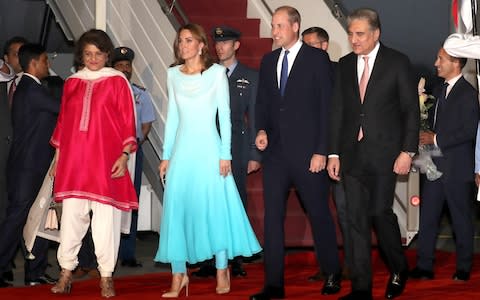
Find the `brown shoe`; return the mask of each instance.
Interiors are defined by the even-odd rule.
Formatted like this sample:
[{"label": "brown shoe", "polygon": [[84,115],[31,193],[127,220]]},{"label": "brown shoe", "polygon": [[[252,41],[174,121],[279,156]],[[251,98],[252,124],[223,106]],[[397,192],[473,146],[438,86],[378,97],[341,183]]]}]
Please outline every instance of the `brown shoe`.
[{"label": "brown shoe", "polygon": [[112,277],[101,277],[100,280],[101,296],[105,298],[109,298],[115,296],[115,291]]},{"label": "brown shoe", "polygon": [[60,275],[60,277],[54,286],[51,288],[51,292],[57,294],[66,294],[70,293],[72,284],[72,273],[70,270],[62,269]]}]

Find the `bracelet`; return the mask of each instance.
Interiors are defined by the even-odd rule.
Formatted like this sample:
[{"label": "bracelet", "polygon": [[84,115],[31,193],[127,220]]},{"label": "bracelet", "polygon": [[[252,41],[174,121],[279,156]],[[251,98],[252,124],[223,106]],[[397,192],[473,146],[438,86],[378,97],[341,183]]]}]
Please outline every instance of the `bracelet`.
[{"label": "bracelet", "polygon": [[128,157],[126,158],[129,159],[130,153],[125,151],[123,151],[122,154],[124,154]]}]

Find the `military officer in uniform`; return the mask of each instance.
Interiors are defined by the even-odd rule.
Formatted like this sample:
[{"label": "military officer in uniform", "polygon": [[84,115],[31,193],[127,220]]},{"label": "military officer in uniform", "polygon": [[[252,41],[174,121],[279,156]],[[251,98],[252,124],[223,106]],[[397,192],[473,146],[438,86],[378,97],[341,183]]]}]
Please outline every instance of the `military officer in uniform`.
[{"label": "military officer in uniform", "polygon": [[[131,83],[134,96],[137,116],[136,130],[138,147],[136,154],[136,159],[134,183],[135,189],[138,197],[140,197],[141,180],[142,176],[143,154],[141,146],[145,141],[151,128],[152,124],[155,120],[155,114],[153,108],[151,97],[144,87]],[[142,264],[136,260],[135,254],[138,214],[138,210],[132,210],[132,219],[130,233],[129,235],[122,235],[119,253],[119,257],[122,266],[133,267],[142,267]],[[127,47],[119,47],[114,49],[112,60],[112,64],[114,68],[124,73],[128,80],[131,82],[132,72],[132,62],[135,55],[133,50]]]},{"label": "military officer in uniform", "polygon": [[[257,92],[258,76],[258,72],[244,65],[237,60],[236,53],[240,46],[240,40],[241,33],[236,29],[225,26],[219,26],[212,29],[212,37],[215,43],[215,48],[219,63],[225,67],[229,82],[230,99],[232,132],[232,143],[231,147],[232,155],[232,172],[240,195],[245,208],[247,210],[247,194],[246,181],[247,175],[258,170],[260,167],[261,155],[255,145],[256,130],[254,125],[255,113],[255,101]],[[204,277],[215,276],[216,272],[214,265],[210,262],[205,262],[197,272],[193,272],[194,276]],[[247,275],[242,266],[243,261],[241,257],[236,257],[232,263],[232,275],[245,277]]]}]

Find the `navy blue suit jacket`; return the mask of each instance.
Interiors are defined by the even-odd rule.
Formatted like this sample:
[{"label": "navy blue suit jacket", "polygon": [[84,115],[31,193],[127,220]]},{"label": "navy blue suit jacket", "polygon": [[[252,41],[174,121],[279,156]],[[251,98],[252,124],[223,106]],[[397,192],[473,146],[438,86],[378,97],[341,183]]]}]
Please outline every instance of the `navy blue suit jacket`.
[{"label": "navy blue suit jacket", "polygon": [[269,154],[282,153],[288,158],[300,163],[309,163],[313,154],[327,155],[328,112],[333,80],[329,57],[326,52],[303,44],[300,49],[290,71],[284,96],[280,94],[277,76],[277,64],[281,48],[267,54],[263,57],[260,69],[256,111],[256,126],[258,130],[266,130],[268,138],[268,144],[264,157],[266,161]]},{"label": "navy blue suit jacket", "polygon": [[55,126],[60,107],[59,101],[54,98],[45,87],[39,84],[32,78],[24,74],[18,85],[14,95],[12,107],[13,142],[10,151],[8,163],[8,179],[15,178],[15,175],[27,170],[42,174],[46,174],[54,154],[54,149],[49,143],[53,131]]},{"label": "navy blue suit jacket", "polygon": [[[474,175],[475,141],[479,115],[479,106],[476,89],[462,77],[455,84],[448,95],[441,111],[437,117],[437,121],[434,129],[433,118],[435,114],[436,104],[429,110],[429,119],[431,128],[433,128],[436,135],[437,144],[440,148],[443,156],[434,158],[433,160],[438,168],[443,174],[441,178],[445,180],[466,181],[474,181]],[[437,100],[441,97],[441,85],[433,90],[433,94]]]}]

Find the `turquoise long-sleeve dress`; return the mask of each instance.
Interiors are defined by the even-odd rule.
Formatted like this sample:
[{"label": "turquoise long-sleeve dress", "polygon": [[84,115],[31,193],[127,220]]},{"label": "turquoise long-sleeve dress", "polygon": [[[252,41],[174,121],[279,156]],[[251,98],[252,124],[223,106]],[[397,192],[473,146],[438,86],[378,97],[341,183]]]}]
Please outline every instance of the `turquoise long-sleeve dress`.
[{"label": "turquoise long-sleeve dress", "polygon": [[[232,175],[224,177],[220,175],[220,160],[231,160],[231,130],[228,82],[224,67],[215,64],[201,74],[187,75],[181,72],[179,65],[168,69],[167,83],[169,99],[163,150],[163,160],[169,160],[163,202],[163,215],[161,219],[159,247],[154,260],[162,262],[185,262],[194,263],[212,258],[219,251],[226,250],[229,259],[239,255],[250,256],[260,251],[260,246],[246,214]],[[216,121],[217,110],[220,127],[220,136],[217,129]]]}]

